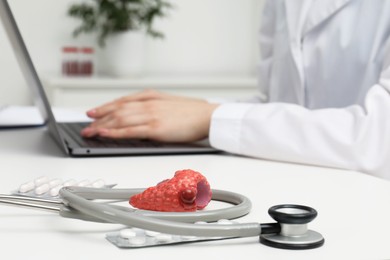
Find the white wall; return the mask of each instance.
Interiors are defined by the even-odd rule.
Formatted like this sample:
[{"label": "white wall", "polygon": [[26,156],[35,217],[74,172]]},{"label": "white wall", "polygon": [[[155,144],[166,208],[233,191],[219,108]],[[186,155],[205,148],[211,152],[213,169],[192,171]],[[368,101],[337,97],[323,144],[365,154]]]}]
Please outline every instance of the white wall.
[{"label": "white wall", "polygon": [[[152,75],[190,76],[200,77],[205,76],[219,76],[230,75],[245,76],[254,74],[257,56],[257,32],[260,11],[263,0],[170,0],[175,6],[174,10],[170,11],[170,16],[159,21],[156,27],[164,32],[167,37],[163,40],[149,40],[148,48],[147,72]],[[75,39],[70,34],[78,22],[66,16],[67,7],[77,0],[36,0],[32,1],[20,0],[9,0],[12,9],[39,74],[44,75],[59,73],[61,54],[60,50],[62,46],[71,44],[75,45],[96,45],[93,36],[85,36]],[[31,103],[29,92],[19,69],[4,31],[0,25],[0,104],[13,104],[22,105]]]}]

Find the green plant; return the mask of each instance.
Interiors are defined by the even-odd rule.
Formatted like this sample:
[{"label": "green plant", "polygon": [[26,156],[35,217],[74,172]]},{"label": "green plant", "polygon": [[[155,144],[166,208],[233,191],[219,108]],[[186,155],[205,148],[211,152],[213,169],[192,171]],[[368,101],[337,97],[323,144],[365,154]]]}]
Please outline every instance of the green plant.
[{"label": "green plant", "polygon": [[130,30],[135,30],[146,29],[147,34],[153,37],[161,38],[165,36],[160,32],[153,29],[154,18],[166,16],[166,11],[173,6],[164,0],[89,0],[78,4],[71,5],[68,11],[69,16],[81,19],[82,23],[72,32],[75,37],[83,33],[88,33],[97,32],[99,45],[103,47],[107,38],[109,35]]}]

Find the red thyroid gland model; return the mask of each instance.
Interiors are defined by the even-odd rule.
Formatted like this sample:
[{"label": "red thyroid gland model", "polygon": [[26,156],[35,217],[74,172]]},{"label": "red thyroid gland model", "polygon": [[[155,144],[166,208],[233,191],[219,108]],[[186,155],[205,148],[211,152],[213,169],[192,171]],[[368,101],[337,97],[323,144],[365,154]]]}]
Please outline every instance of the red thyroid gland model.
[{"label": "red thyroid gland model", "polygon": [[129,203],[134,207],[145,210],[172,212],[186,212],[199,210],[205,208],[211,200],[212,194],[208,181],[201,173],[191,170],[181,170],[176,172],[173,178],[165,180],[139,194],[135,195],[130,198]]}]

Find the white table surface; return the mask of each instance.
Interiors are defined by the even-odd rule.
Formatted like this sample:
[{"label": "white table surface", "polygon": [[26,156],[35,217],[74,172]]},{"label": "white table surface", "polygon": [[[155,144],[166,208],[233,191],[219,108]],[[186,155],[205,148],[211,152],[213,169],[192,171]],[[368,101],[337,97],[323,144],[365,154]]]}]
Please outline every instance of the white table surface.
[{"label": "white table surface", "polygon": [[228,190],[244,194],[252,200],[253,208],[250,214],[239,220],[241,222],[272,222],[267,213],[269,206],[284,203],[293,203],[309,205],[317,209],[319,215],[308,228],[321,232],[325,238],[325,245],[318,249],[295,251],[271,248],[260,244],[257,237],[141,249],[118,249],[105,239],[105,233],[123,228],[120,224],[100,224],[62,218],[52,213],[0,205],[0,235],[1,259],[160,259],[331,259],[390,259],[390,182],[360,173],[340,170],[274,162],[226,155],[141,156],[131,157],[87,158],[68,158],[63,155],[44,128],[18,130],[0,130],[0,170],[1,174],[0,193],[7,193],[19,187],[20,184],[43,175],[53,178],[84,180],[103,179],[109,183],[118,183],[118,188],[134,188],[151,186],[166,178],[170,178],[176,170],[189,168],[202,172],[208,179],[212,188]]}]

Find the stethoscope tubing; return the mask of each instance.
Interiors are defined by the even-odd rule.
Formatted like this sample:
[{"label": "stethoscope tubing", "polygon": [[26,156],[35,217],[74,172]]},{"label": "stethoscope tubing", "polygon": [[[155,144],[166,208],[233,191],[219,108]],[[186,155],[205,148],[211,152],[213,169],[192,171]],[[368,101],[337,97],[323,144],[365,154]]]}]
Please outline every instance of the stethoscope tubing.
[{"label": "stethoscope tubing", "polygon": [[[254,236],[258,236],[261,243],[274,247],[288,249],[310,249],[319,247],[324,244],[324,238],[320,233],[307,229],[307,223],[311,222],[317,215],[317,210],[307,206],[294,204],[283,204],[274,206],[269,209],[269,214],[277,223],[251,223],[222,225],[218,224],[203,224],[205,222],[215,222],[221,219],[235,219],[248,214],[251,209],[251,203],[249,199],[241,194],[220,190],[213,190],[212,199],[232,204],[232,206],[214,210],[205,210],[193,212],[161,212],[142,210],[112,204],[121,201],[127,201],[133,195],[141,192],[145,189],[101,189],[81,187],[67,187],[60,190],[61,199],[52,200],[50,199],[16,195],[0,195],[0,204],[47,210],[58,213],[62,217],[94,222],[123,224],[127,226],[176,235],[203,237],[203,239],[224,239]],[[111,200],[104,203],[96,202],[96,200]],[[201,220],[202,224],[192,224]]]},{"label": "stethoscope tubing", "polygon": [[[192,223],[199,221],[212,222],[218,221],[220,219],[234,219],[242,217],[250,212],[252,205],[250,199],[243,195],[237,193],[215,189],[212,189],[212,200],[225,202],[234,206],[232,206],[221,209],[197,211],[193,212],[163,212],[143,210],[127,207],[123,207],[115,205],[110,205],[110,206],[126,212],[154,218],[162,219],[181,222]],[[109,200],[128,201],[131,196],[142,192],[146,189],[95,189],[83,187],[72,187],[69,191],[82,197],[89,200],[94,200],[98,199]],[[64,199],[63,194],[62,197]]]},{"label": "stethoscope tubing", "polygon": [[[137,193],[143,190],[136,189],[112,190],[92,189],[76,187],[68,187],[61,189],[60,194],[64,204],[85,214],[112,223],[116,223],[148,230],[164,233],[179,235],[207,237],[240,237],[259,236],[262,232],[262,226],[258,223],[230,224],[231,225],[209,224],[206,225],[185,223],[177,221],[179,215],[187,216],[185,221],[189,221],[189,213],[175,214],[176,220],[171,220],[166,214],[164,219],[157,218],[163,214],[149,211],[149,215],[141,214],[139,210],[137,213],[127,212],[107,204],[93,202],[89,199],[128,199],[132,192]],[[235,206],[225,209],[214,211],[213,220],[226,218],[229,219],[231,215],[235,218],[248,214],[251,207],[250,201],[244,196],[239,194],[221,190],[213,190],[213,199],[235,204]],[[192,214],[195,220],[199,218],[204,221],[203,211]],[[274,226],[271,228],[278,228]]]}]

